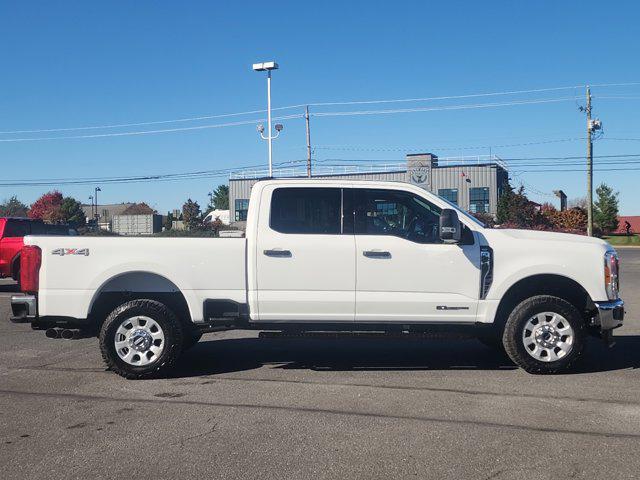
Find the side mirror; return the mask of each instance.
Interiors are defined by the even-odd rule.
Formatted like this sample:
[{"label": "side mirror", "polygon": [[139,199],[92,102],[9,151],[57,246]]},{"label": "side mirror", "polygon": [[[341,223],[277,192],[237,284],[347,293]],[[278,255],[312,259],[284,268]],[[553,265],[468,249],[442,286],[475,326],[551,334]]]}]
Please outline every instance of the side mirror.
[{"label": "side mirror", "polygon": [[461,238],[461,232],[462,226],[458,218],[457,212],[453,209],[443,209],[439,219],[439,235],[443,243],[458,243]]}]

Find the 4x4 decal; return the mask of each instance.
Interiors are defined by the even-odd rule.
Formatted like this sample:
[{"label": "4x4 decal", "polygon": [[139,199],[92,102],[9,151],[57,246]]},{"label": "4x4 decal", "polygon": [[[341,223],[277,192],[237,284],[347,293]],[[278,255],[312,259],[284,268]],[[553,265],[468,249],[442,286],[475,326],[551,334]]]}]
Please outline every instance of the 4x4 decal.
[{"label": "4x4 decal", "polygon": [[80,249],[72,248],[59,248],[55,249],[51,252],[54,255],[58,255],[62,256],[69,255],[74,255],[89,256],[89,248],[78,248]]}]

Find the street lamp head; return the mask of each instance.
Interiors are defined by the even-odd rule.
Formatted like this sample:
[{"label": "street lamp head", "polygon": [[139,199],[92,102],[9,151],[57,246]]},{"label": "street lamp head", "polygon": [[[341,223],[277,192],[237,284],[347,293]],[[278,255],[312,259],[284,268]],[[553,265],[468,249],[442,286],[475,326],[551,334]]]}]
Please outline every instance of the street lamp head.
[{"label": "street lamp head", "polygon": [[283,129],[284,128],[282,124],[276,124],[275,127],[274,127],[277,132],[281,132]]},{"label": "street lamp head", "polygon": [[271,62],[267,62],[257,63],[253,64],[252,67],[254,71],[265,71],[274,70],[279,68],[278,64],[274,61],[269,61]]},{"label": "street lamp head", "polygon": [[264,131],[264,125],[262,124],[258,124],[257,127],[257,131],[262,134]]}]

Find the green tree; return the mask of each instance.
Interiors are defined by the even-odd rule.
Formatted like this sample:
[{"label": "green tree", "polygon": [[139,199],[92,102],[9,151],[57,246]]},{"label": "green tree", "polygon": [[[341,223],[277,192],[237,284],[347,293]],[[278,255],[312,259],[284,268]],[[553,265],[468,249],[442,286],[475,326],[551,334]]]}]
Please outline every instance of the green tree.
[{"label": "green tree", "polygon": [[84,211],[83,211],[81,202],[71,197],[64,197],[60,207],[62,219],[62,221],[70,224],[76,227],[83,227],[86,223],[86,217]]},{"label": "green tree", "polygon": [[594,222],[603,233],[610,233],[618,228],[618,192],[614,192],[613,189],[604,183],[602,183],[596,190],[597,197],[598,197],[594,204],[593,214]]},{"label": "green tree", "polygon": [[510,218],[511,207],[514,201],[515,193],[510,183],[507,180],[503,185],[502,192],[498,200],[497,205],[497,211],[496,220],[498,224],[502,224],[508,222]]},{"label": "green tree", "polygon": [[221,184],[216,188],[211,196],[210,201],[207,207],[206,213],[207,213],[213,210],[229,210],[229,189],[228,185]]},{"label": "green tree", "polygon": [[529,228],[539,225],[542,220],[542,216],[537,212],[533,205],[526,196],[524,188],[522,185],[516,191],[507,181],[503,186],[503,192],[498,201],[497,208],[497,216],[496,220],[498,224],[506,224],[517,227],[524,228]]},{"label": "green tree", "polygon": [[20,201],[14,194],[9,199],[5,199],[0,206],[0,216],[7,217],[26,217],[28,213],[28,206]]},{"label": "green tree", "polygon": [[173,226],[174,217],[172,212],[170,210],[166,215],[164,224],[165,230],[171,230]]},{"label": "green tree", "polygon": [[193,201],[189,198],[184,204],[182,208],[183,220],[189,230],[197,228],[201,223],[202,220],[200,207],[198,203]]}]

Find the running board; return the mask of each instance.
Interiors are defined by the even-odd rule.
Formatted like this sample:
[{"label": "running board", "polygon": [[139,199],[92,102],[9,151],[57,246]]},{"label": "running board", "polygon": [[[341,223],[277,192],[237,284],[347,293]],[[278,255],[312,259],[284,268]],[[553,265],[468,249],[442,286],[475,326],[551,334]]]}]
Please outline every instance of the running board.
[{"label": "running board", "polygon": [[260,331],[259,338],[271,339],[278,338],[373,338],[396,339],[431,339],[438,340],[461,339],[470,339],[476,337],[475,332],[464,333],[460,332],[430,331],[413,332],[409,331],[308,331],[304,330],[298,331],[288,331]]}]

